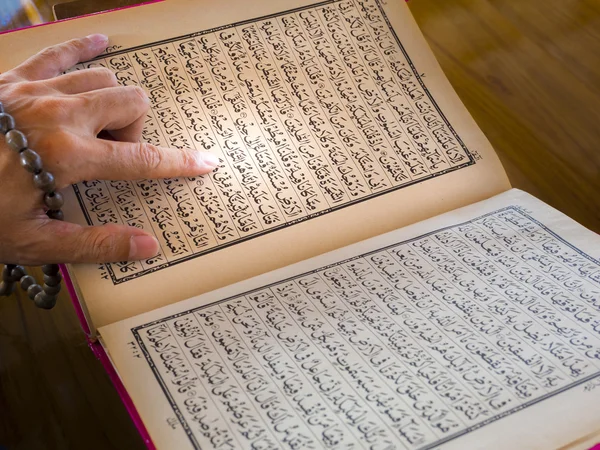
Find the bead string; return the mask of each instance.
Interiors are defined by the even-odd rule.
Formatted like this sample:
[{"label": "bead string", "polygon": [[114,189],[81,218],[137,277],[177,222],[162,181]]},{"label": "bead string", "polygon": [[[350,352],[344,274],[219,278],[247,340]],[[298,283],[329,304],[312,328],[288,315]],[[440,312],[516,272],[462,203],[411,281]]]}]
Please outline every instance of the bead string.
[{"label": "bead string", "polygon": [[[50,219],[63,220],[64,215],[61,209],[64,203],[63,196],[54,190],[56,186],[54,176],[43,168],[41,157],[33,150],[28,147],[28,143],[24,134],[15,128],[15,122],[13,117],[5,112],[2,104],[0,101],[0,132],[5,136],[5,140],[10,149],[19,154],[21,165],[29,172],[33,174],[33,181],[35,186],[44,192],[43,200],[48,209],[46,213]],[[21,288],[27,291],[28,296],[38,308],[50,309],[55,306],[57,296],[61,288],[61,276],[58,265],[52,264],[41,266],[44,274],[44,286],[40,286],[33,277],[27,274],[23,266],[8,264],[2,269],[2,280],[0,284],[0,296],[8,296],[13,292],[15,284],[20,283]]]}]

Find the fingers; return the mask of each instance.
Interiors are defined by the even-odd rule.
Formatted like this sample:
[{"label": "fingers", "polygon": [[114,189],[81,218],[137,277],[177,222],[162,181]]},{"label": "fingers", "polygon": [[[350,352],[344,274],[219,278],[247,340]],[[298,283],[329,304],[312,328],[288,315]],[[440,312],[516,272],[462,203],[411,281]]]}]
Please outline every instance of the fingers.
[{"label": "fingers", "polygon": [[124,128],[116,130],[110,130],[109,133],[115,140],[125,142],[139,142],[141,138],[146,117],[144,114],[131,124]]},{"label": "fingers", "polygon": [[112,224],[102,226],[84,227],[71,223],[49,220],[41,229],[47,238],[37,244],[38,248],[45,249],[44,253],[50,256],[53,263],[95,263],[142,260],[152,257],[159,253],[160,249],[159,243],[154,237],[135,227]]},{"label": "fingers", "polygon": [[210,172],[219,164],[218,158],[211,153],[185,149],[164,148],[141,142],[133,143],[112,141],[89,138],[85,158],[79,158],[78,168],[72,172],[78,174],[78,179],[67,181],[71,183],[92,179],[115,180],[127,180],[198,176]]},{"label": "fingers", "polygon": [[115,74],[109,69],[100,67],[82,70],[78,70],[46,81],[47,85],[65,94],[77,94],[107,88],[117,87],[119,85]]},{"label": "fingers", "polygon": [[94,137],[102,130],[122,130],[118,137],[129,142],[139,141],[146,113],[150,106],[149,100],[143,89],[135,86],[128,86],[124,87],[112,87],[83,93],[78,96],[86,100],[85,113],[95,126]]},{"label": "fingers", "polygon": [[96,34],[83,38],[74,39],[64,43],[46,48],[23,63],[14,70],[18,75],[28,80],[33,81],[52,78],[57,76],[78,63],[89,60],[103,52],[106,48],[108,44],[108,37],[100,34]]}]

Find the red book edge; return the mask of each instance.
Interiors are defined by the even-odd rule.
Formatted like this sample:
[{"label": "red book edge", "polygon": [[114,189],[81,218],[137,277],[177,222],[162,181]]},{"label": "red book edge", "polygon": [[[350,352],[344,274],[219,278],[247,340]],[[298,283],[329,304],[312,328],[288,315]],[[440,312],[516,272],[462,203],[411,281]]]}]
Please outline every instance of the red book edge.
[{"label": "red book edge", "polygon": [[[115,11],[122,10],[145,5],[155,3],[162,2],[166,0],[146,0],[137,4],[115,8],[95,13],[87,14],[70,18],[67,18],[55,21],[43,23],[15,29],[0,31],[0,35],[8,33],[15,32],[26,29],[38,27],[45,26],[77,19],[82,17],[86,17],[96,15],[103,14]],[[592,449],[595,450],[600,450],[600,449]],[[410,0],[404,0],[407,2]]]},{"label": "red book edge", "polygon": [[99,341],[90,338],[91,330],[78,298],[75,288],[69,273],[64,265],[60,265],[60,269],[78,319],[85,334],[88,345],[93,353],[103,366],[128,413],[131,419],[148,450],[157,450],[133,402],[115,369],[109,357],[104,348]]}]

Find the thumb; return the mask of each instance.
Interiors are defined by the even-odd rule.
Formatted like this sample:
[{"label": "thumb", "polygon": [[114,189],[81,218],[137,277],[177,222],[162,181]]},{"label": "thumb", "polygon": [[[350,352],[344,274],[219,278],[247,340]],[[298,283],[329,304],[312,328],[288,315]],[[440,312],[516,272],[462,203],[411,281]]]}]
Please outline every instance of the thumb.
[{"label": "thumb", "polygon": [[44,233],[48,238],[46,254],[51,255],[54,263],[99,263],[140,260],[149,258],[159,253],[160,247],[155,237],[138,228],[129,226],[112,224],[97,226],[84,227],[76,224],[51,220],[45,227]]}]

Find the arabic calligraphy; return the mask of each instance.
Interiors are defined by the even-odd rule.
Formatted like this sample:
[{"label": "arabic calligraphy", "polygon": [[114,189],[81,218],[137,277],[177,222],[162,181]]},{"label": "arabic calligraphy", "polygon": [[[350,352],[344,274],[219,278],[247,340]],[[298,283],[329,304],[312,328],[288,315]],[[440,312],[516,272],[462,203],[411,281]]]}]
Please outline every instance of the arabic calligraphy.
[{"label": "arabic calligraphy", "polygon": [[578,384],[590,382],[600,376],[600,263],[570,246],[518,208],[508,207],[462,224],[434,232],[214,303],[137,327],[132,330],[148,362],[171,396],[171,403],[189,425],[192,442],[201,443],[202,448],[386,448],[430,448]]},{"label": "arabic calligraphy", "polygon": [[77,68],[102,66],[112,70],[121,84],[141,86],[148,94],[152,107],[146,119],[142,138],[153,145],[213,151],[221,161],[215,172],[201,177],[111,183],[98,180],[77,185],[75,190],[90,224],[119,223],[136,226],[154,234],[161,244],[161,254],[147,261],[105,265],[115,284],[239,241],[253,237],[419,181],[473,164],[474,160],[442,114],[375,0],[349,0],[332,2],[248,22],[236,24],[130,50],[121,49]]}]

